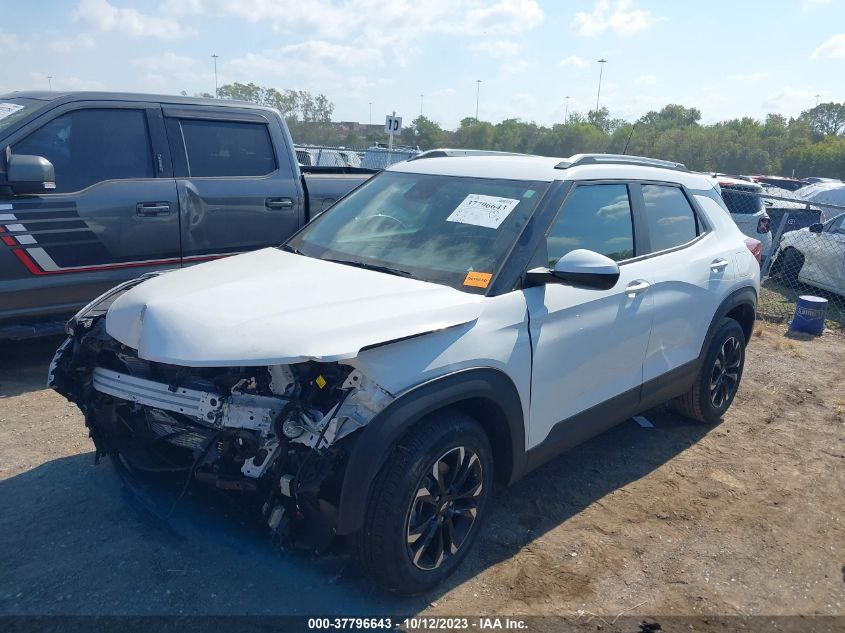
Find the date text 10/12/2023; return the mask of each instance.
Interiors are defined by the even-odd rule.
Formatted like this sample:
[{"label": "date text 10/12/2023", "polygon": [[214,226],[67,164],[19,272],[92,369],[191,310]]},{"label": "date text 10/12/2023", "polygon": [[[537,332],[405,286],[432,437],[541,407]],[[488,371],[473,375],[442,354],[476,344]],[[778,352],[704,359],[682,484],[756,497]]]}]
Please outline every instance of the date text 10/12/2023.
[{"label": "date text 10/12/2023", "polygon": [[479,617],[475,618],[459,617],[432,617],[388,618],[336,617],[334,618],[309,618],[307,623],[310,630],[376,630],[380,629],[391,630],[397,627],[410,632],[469,630],[527,630],[528,626],[524,619],[506,617]]}]

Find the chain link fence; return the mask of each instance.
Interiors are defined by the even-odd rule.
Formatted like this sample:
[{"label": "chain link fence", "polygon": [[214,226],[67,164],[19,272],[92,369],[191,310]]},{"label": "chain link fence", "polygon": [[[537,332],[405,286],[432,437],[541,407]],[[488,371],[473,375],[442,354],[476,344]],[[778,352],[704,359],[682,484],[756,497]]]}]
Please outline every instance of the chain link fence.
[{"label": "chain link fence", "polygon": [[[845,331],[845,204],[838,204],[806,198],[800,189],[795,192],[777,188],[763,188],[755,183],[744,184],[733,181],[729,184],[720,183],[723,199],[737,225],[745,235],[760,241],[761,278],[762,286],[758,304],[758,317],[778,322],[788,322],[794,314],[798,297],[806,295],[818,296],[827,299],[826,327]],[[845,197],[845,185],[841,186]]]},{"label": "chain link fence", "polygon": [[392,164],[406,160],[421,153],[419,148],[394,144],[391,150],[386,144],[379,143],[363,148],[335,146],[295,145],[295,150],[298,162],[301,166],[312,167],[361,167],[371,169],[384,169]]}]

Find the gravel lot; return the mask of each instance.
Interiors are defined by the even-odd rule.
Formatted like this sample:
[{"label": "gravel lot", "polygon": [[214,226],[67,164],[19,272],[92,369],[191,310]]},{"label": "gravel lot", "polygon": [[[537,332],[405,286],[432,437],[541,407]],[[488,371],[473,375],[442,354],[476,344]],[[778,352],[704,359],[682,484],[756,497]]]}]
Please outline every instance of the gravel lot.
[{"label": "gravel lot", "polygon": [[[654,429],[627,422],[539,469],[514,487],[497,493],[492,515],[465,567],[439,592],[421,599],[401,600],[376,590],[340,553],[320,555],[276,548],[266,537],[261,526],[226,498],[196,488],[176,507],[167,529],[131,504],[109,463],[96,465],[79,410],[42,386],[57,339],[0,346],[0,517],[0,614],[468,614],[563,614],[573,616],[632,614],[845,614],[845,384],[845,336],[831,335],[812,340],[792,340],[774,326],[758,326],[749,353],[742,389],[724,422],[715,428],[696,424],[662,408],[647,413]],[[173,500],[173,486],[162,485],[148,492],[164,512]]]}]

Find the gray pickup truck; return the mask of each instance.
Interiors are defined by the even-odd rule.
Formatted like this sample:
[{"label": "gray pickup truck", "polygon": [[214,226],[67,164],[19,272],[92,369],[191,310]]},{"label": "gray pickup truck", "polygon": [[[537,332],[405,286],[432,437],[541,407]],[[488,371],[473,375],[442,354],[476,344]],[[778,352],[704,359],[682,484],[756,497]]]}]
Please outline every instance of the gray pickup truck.
[{"label": "gray pickup truck", "polygon": [[375,172],[352,168],[299,168],[286,122],[277,111],[245,102],[183,97],[83,92],[67,93],[17,92],[0,96],[0,339],[31,337],[61,331],[65,318],[112,286],[151,271],[182,266],[278,244]]}]

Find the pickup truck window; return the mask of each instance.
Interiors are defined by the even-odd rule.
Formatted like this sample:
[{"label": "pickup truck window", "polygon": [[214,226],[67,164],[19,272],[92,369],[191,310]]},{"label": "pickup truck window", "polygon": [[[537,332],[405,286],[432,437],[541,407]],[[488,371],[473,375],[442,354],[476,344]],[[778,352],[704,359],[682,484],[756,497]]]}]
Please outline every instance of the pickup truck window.
[{"label": "pickup truck window", "polygon": [[55,193],[78,191],[101,181],[117,179],[154,178],[154,169],[145,114],[141,109],[96,109],[75,110],[56,117],[11,147],[13,153],[42,156],[51,162],[55,168],[56,186]]},{"label": "pickup truck window", "polygon": [[315,258],[342,261],[367,267],[389,268],[397,273],[475,293],[485,293],[549,185],[542,182],[389,172],[384,172],[374,177],[313,221],[287,243],[287,248]]},{"label": "pickup truck window", "polygon": [[17,121],[26,117],[33,111],[37,109],[41,102],[33,99],[25,98],[0,98],[0,133]]},{"label": "pickup truck window", "polygon": [[274,171],[277,167],[272,144],[267,125],[261,123],[197,120],[182,119],[180,123],[185,144],[190,177],[237,177],[264,176]]}]

